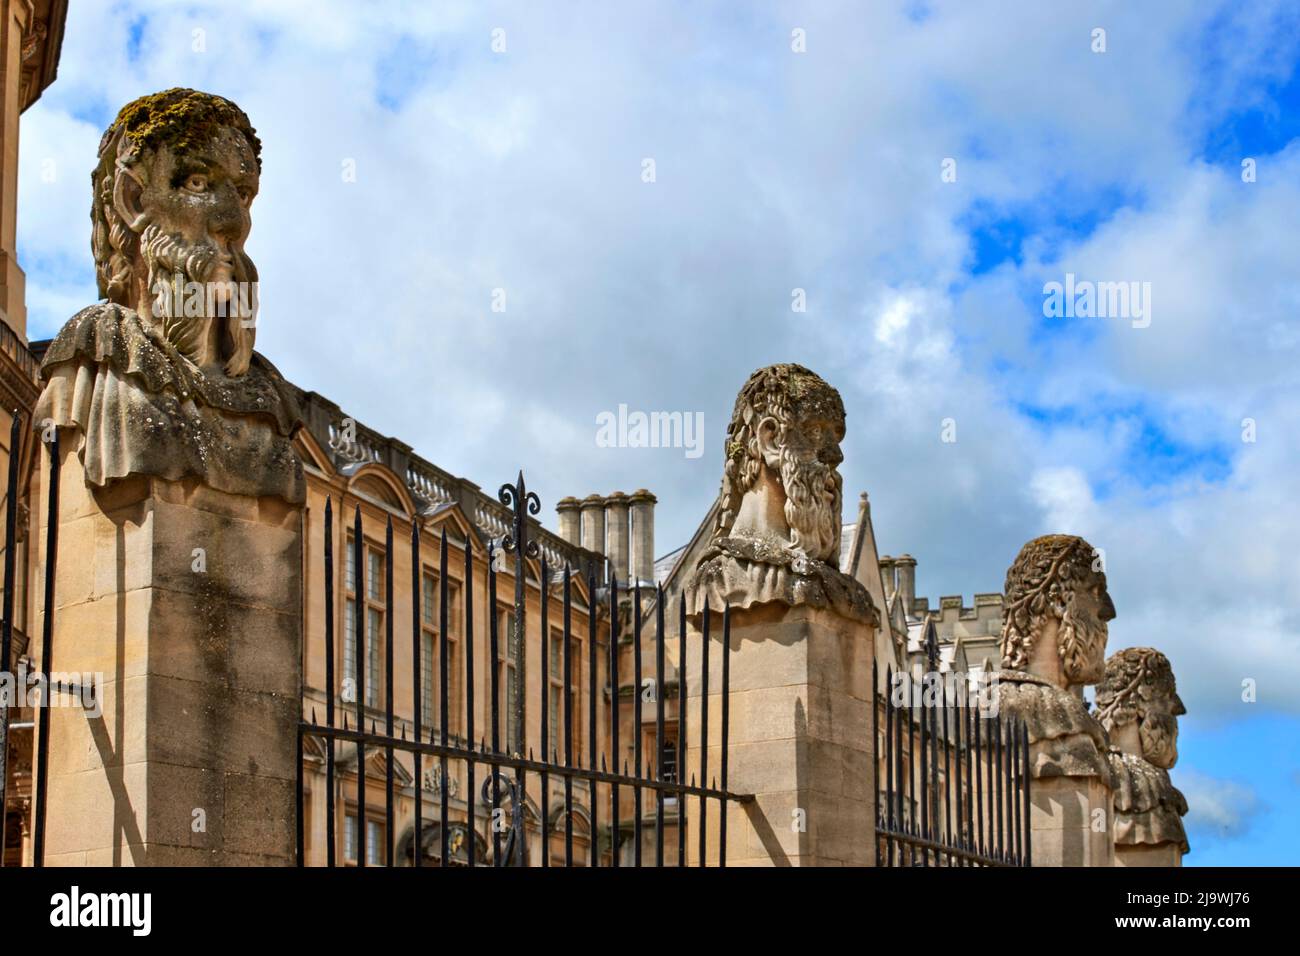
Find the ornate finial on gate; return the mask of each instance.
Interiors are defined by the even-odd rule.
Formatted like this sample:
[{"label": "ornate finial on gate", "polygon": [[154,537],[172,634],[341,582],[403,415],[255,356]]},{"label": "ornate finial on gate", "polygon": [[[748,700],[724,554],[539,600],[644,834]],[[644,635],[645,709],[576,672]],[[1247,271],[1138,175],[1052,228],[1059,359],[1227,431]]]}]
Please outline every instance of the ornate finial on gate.
[{"label": "ornate finial on gate", "polygon": [[527,490],[521,469],[515,484],[506,483],[501,486],[498,492],[498,501],[512,509],[514,530],[503,537],[501,543],[502,549],[509,554],[519,549],[519,543],[523,542],[522,552],[525,557],[536,558],[539,552],[536,542],[527,539],[525,521],[525,513],[535,515],[540,512],[540,501],[536,493]]}]

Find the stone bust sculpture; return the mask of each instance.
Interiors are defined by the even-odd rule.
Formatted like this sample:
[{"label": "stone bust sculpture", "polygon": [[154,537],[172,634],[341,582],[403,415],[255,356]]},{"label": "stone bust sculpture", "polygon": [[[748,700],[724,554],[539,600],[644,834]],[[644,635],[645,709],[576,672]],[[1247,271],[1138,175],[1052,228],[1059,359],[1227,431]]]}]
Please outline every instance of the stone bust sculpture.
[{"label": "stone bust sculpture", "polygon": [[831,607],[846,617],[875,622],[877,616],[865,587],[839,570],[842,496],[842,480],[837,469],[843,458],[840,445],[845,433],[845,412],[839,393],[811,370],[795,364],[778,364],[754,371],[740,391],[727,432],[719,514],[713,537],[686,586],[688,614],[700,614],[707,598],[710,608],[719,611],[727,604],[739,609],[769,603]]},{"label": "stone bust sculpture", "polygon": [[1002,713],[1024,721],[1031,745],[1031,771],[1035,777],[1099,777],[1109,786],[1106,736],[1100,723],[1087,709],[1081,694],[1081,686],[1098,682],[1104,676],[1107,622],[1116,616],[1103,572],[1094,568],[1095,551],[1082,537],[1050,534],[1027,542],[1010,568],[1005,583],[1003,629],[1001,638],[1002,670],[998,673],[997,700]]},{"label": "stone bust sculpture", "polygon": [[1129,848],[1161,847],[1177,851],[1178,859],[1189,850],[1182,819],[1188,809],[1184,796],[1172,784],[1168,772],[1177,762],[1178,717],[1186,712],[1178,693],[1169,658],[1153,648],[1139,647],[1120,650],[1107,661],[1104,678],[1097,688],[1097,713],[1112,742],[1110,760],[1115,779],[1114,836],[1118,858],[1122,860]]},{"label": "stone bust sculpture", "polygon": [[257,271],[244,249],[261,168],[259,140],[244,111],[222,97],[186,89],[172,89],[136,100],[123,108],[102,139],[92,181],[92,247],[102,302],[82,310],[60,329],[41,362],[45,385],[34,415],[37,428],[48,422],[80,432],[79,454],[88,485],[96,488],[131,475],[197,480],[232,494],[278,497],[295,504],[306,498],[302,467],[291,441],[301,419],[295,401],[276,369],[254,350]]}]

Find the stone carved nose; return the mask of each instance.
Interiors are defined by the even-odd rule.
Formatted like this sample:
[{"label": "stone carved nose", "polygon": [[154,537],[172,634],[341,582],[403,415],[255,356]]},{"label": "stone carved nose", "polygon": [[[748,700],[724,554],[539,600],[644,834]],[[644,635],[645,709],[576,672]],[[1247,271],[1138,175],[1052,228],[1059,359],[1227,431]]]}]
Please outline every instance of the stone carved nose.
[{"label": "stone carved nose", "polygon": [[240,239],[244,226],[244,210],[237,191],[232,183],[226,182],[217,189],[218,201],[213,208],[207,223],[208,231],[212,237],[230,241]]}]

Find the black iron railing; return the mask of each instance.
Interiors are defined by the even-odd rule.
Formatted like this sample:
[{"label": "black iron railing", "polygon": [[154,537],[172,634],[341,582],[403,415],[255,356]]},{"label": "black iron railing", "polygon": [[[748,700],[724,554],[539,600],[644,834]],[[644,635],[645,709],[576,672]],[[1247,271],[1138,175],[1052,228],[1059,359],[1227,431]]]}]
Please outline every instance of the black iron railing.
[{"label": "black iron railing", "polygon": [[[468,835],[470,844],[462,862],[470,866],[575,865],[572,821],[580,808],[589,819],[588,866],[601,865],[599,820],[608,809],[612,844],[609,865],[620,864],[621,794],[631,789],[634,807],[632,864],[642,866],[643,794],[655,802],[655,865],[664,866],[666,800],[676,803],[677,866],[687,865],[686,818],[688,800],[694,799],[699,816],[698,864],[713,858],[706,845],[708,803],[715,800],[722,814],[716,861],[726,864],[726,803],[748,798],[727,790],[727,763],[730,612],[722,612],[720,771],[717,778],[708,777],[710,613],[702,615],[699,775],[685,782],[687,645],[685,604],[678,600],[678,736],[675,762],[665,762],[665,594],[656,588],[655,667],[655,759],[642,753],[642,663],[641,586],[620,585],[612,573],[602,597],[593,568],[586,574],[587,648],[587,754],[575,749],[572,642],[576,572],[567,564],[556,570],[529,537],[526,514],[537,514],[539,503],[520,475],[515,483],[502,486],[497,497],[513,516],[509,533],[488,543],[488,657],[490,698],[487,734],[476,737],[472,542],[451,546],[444,529],[438,540],[438,712],[436,728],[429,729],[423,713],[421,599],[422,573],[420,518],[412,520],[411,734],[395,732],[393,677],[393,524],[387,521],[384,552],[386,667],[382,733],[366,711],[363,526],[359,505],[353,519],[355,699],[336,709],[332,500],[326,503],[324,551],[325,720],[320,722],[315,711],[298,726],[297,864],[305,865],[303,742],[314,736],[324,748],[326,866],[337,865],[338,742],[357,747],[355,842],[349,848],[358,867],[367,865],[365,752],[383,753],[385,769],[383,865],[395,866],[395,755],[407,754],[414,768],[413,864],[423,865],[424,827],[423,760],[436,761],[442,785],[437,808],[438,866],[452,865],[452,830]],[[618,761],[619,747],[619,603],[633,601],[634,719],[633,767]],[[463,660],[454,674],[448,658],[449,572],[452,560],[462,560]],[[560,691],[563,743],[551,748],[551,615],[558,600],[561,618]],[[515,589],[510,634],[500,634],[496,581],[506,555],[513,555]],[[527,674],[532,655],[540,666],[540,747],[527,746]],[[608,602],[609,635],[606,667],[610,704],[602,715],[596,639],[599,603]],[[564,859],[552,861],[551,780],[563,780]],[[540,793],[540,851],[535,859],[529,855],[526,819],[530,775],[535,775]],[[537,561],[540,596],[538,632],[528,630],[527,561]],[[466,798],[453,821],[447,785],[454,765],[465,773]],[[512,665],[506,677],[516,685],[509,707],[503,709],[498,651],[504,636]],[[449,688],[460,682],[465,735],[452,737]],[[599,746],[600,721],[607,721],[608,750]],[[516,748],[501,745],[502,717]]]},{"label": "black iron railing", "polygon": [[[886,670],[885,693],[874,700],[872,730],[879,750],[874,761],[876,805],[876,859],[879,866],[1030,866],[1031,856],[1029,751],[1027,730],[1022,722],[1004,719],[981,693],[975,697],[966,679],[957,681],[951,693],[945,675],[937,674],[934,654],[930,655],[931,671],[918,681],[905,671]],[[873,664],[873,687],[879,688],[877,667]]]}]

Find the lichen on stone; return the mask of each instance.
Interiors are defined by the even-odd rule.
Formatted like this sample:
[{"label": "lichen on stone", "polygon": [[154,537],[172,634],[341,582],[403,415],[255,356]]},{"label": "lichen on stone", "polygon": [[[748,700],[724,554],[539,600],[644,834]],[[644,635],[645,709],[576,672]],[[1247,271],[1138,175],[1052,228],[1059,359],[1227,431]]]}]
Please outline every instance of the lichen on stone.
[{"label": "lichen on stone", "polygon": [[222,127],[229,126],[240,130],[248,139],[260,168],[260,141],[246,114],[234,103],[217,95],[186,88],[174,88],[141,97],[123,107],[105,134],[106,139],[119,130],[131,143],[141,150],[165,145],[180,151],[207,144]]}]

